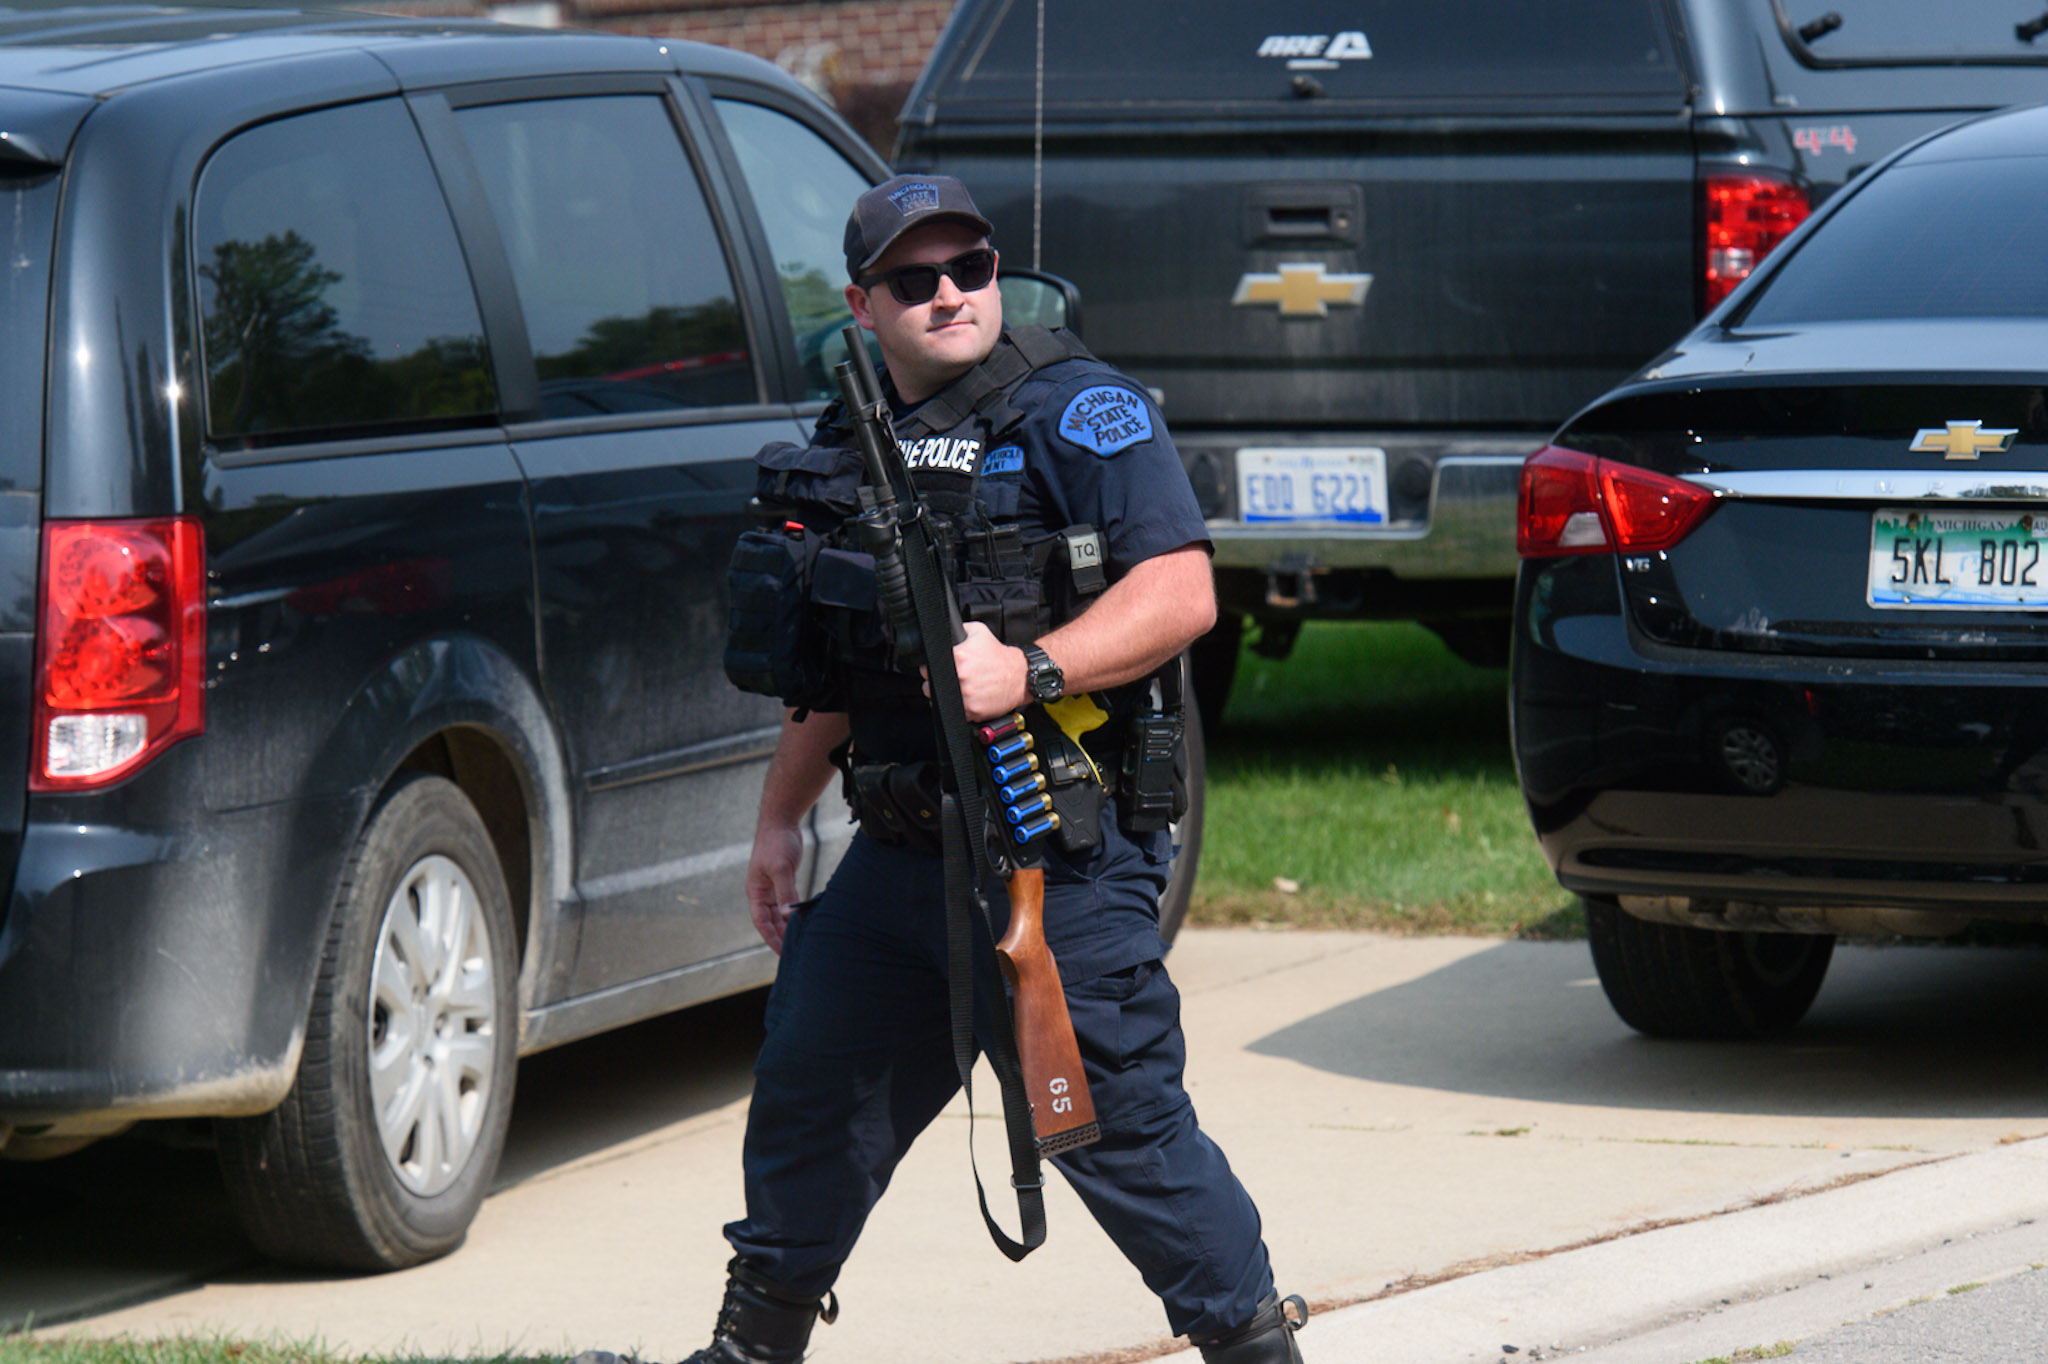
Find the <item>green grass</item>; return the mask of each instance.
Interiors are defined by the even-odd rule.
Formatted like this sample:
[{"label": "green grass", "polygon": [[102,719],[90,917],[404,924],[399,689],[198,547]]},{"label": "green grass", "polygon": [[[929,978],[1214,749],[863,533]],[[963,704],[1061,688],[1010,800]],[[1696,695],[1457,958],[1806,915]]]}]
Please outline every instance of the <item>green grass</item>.
[{"label": "green grass", "polygon": [[1700,1361],[1697,1364],[1752,1364],[1752,1362],[1780,1358],[1790,1354],[1797,1347],[1794,1341],[1779,1341],[1772,1345],[1750,1347],[1739,1350],[1730,1356],[1718,1356]]},{"label": "green grass", "polygon": [[1555,937],[1581,936],[1584,923],[1571,897],[1557,887],[1539,853],[1515,783],[1507,731],[1505,671],[1475,669],[1457,659],[1428,631],[1410,624],[1310,623],[1286,661],[1267,660],[1246,649],[1220,734],[1210,738],[1203,851],[1191,921],[1204,924],[1284,923],[1296,926]]}]

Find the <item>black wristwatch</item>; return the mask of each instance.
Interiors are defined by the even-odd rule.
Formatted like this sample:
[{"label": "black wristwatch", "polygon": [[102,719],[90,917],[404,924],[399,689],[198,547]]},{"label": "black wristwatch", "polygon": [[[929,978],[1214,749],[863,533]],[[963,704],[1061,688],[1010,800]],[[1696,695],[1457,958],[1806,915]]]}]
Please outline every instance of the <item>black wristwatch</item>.
[{"label": "black wristwatch", "polygon": [[1034,700],[1043,703],[1057,701],[1065,695],[1065,685],[1062,671],[1046,652],[1034,644],[1023,646],[1027,667],[1027,689]]}]

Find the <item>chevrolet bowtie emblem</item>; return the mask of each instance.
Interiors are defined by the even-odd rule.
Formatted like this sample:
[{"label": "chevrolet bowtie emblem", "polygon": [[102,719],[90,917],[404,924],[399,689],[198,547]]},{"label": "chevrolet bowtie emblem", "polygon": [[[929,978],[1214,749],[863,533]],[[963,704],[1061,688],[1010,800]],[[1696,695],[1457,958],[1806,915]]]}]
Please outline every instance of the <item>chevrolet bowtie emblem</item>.
[{"label": "chevrolet bowtie emblem", "polygon": [[1919,429],[1909,449],[1913,452],[1941,452],[1948,461],[1977,460],[1983,451],[2006,451],[2018,429],[1983,429],[1981,421],[1973,420],[1968,422],[1948,421],[1944,428]]},{"label": "chevrolet bowtie emblem", "polygon": [[1241,277],[1231,302],[1235,306],[1277,304],[1282,317],[1326,317],[1329,305],[1361,306],[1373,277],[1369,274],[1327,274],[1321,262],[1280,264],[1277,273],[1246,273]]}]

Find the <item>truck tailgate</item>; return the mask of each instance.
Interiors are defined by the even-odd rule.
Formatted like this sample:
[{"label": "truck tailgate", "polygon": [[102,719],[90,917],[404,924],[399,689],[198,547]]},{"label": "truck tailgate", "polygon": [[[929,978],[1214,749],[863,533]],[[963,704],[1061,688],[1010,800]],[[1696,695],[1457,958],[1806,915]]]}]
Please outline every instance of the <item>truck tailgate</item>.
[{"label": "truck tailgate", "polygon": [[[1665,345],[1694,318],[1695,162],[1688,125],[1675,114],[1557,121],[1507,118],[1448,118],[1341,132],[1189,134],[1168,126],[1118,137],[1110,150],[1047,138],[1042,262],[1081,286],[1091,348],[1161,391],[1175,425],[1552,426]],[[934,167],[965,179],[996,226],[998,243],[1014,259],[1031,248],[1031,160],[972,145],[943,149]]]}]

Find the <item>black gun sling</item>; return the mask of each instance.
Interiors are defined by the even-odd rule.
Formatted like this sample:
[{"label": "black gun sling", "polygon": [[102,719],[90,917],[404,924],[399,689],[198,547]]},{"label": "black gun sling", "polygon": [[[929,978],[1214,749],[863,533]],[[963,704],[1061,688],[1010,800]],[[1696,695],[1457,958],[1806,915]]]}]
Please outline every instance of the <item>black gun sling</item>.
[{"label": "black gun sling", "polygon": [[955,1064],[969,1105],[970,1166],[974,1174],[982,1217],[999,1250],[1016,1262],[1044,1243],[1046,1235],[1042,1172],[1009,1008],[994,1007],[989,1060],[999,1083],[1012,1168],[1012,1184],[1018,1197],[1021,1239],[1009,1238],[991,1214],[973,1153],[971,1076],[973,1064],[974,914],[977,910],[992,952],[995,935],[976,869],[981,857],[973,840],[985,836],[985,815],[958,677],[949,645],[954,628],[944,606],[946,585],[939,577],[923,516],[913,516],[902,525],[905,567],[925,653],[943,761],[953,777],[940,805],[947,920],[949,994]]}]

